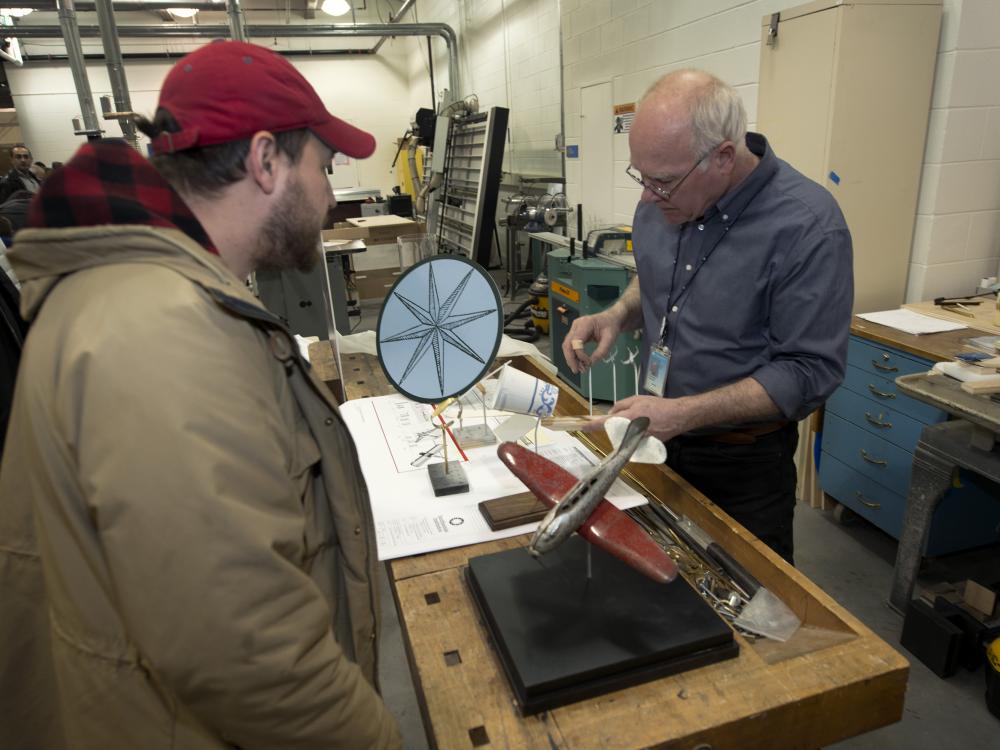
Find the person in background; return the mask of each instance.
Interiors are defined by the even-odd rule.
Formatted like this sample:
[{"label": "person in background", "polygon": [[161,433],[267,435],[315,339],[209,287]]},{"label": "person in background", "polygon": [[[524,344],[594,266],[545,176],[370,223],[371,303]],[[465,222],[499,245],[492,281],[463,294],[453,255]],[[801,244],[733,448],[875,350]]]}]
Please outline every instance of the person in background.
[{"label": "person in background", "polygon": [[0,203],[4,202],[12,193],[23,190],[33,194],[37,192],[41,182],[31,170],[33,159],[30,149],[22,142],[11,147],[10,153],[12,164],[11,170],[5,175],[0,183]]},{"label": "person in background", "polygon": [[[605,312],[575,319],[562,346],[563,355],[575,373],[604,358],[621,330],[643,329],[645,372],[642,393],[614,404],[610,413],[629,418],[649,416],[651,433],[667,442],[668,465],[789,562],[793,562],[793,519],[796,483],[797,421],[822,405],[844,377],[853,292],[851,234],[832,195],[778,158],[763,135],[746,132],[746,115],[738,93],[714,76],[699,70],[680,70],[661,78],[643,97],[629,136],[631,163],[626,172],[644,188],[633,221],[633,244],[638,274],[619,300]],[[588,356],[582,344],[593,339],[598,345]]]},{"label": "person in background", "polygon": [[0,217],[6,218],[9,222],[12,230],[11,234],[15,233],[24,227],[27,220],[28,211],[31,201],[35,195],[23,189],[12,194],[4,201],[0,205]]},{"label": "person in background", "polygon": [[399,730],[377,692],[378,564],[367,492],[354,445],[332,396],[301,357],[291,333],[253,297],[243,282],[254,269],[306,269],[319,260],[320,225],[333,198],[326,171],[336,151],[364,159],[376,148],[373,137],[330,114],[310,84],[281,55],[251,44],[219,40],[184,56],[166,76],[153,120],[139,122],[155,154],[148,161],[122,140],[89,142],[46,180],[9,255],[22,284],[22,312],[31,324],[22,357],[0,477],[0,748],[262,749],[267,748],[399,748]]},{"label": "person in background", "polygon": [[37,161],[31,165],[30,170],[40,184],[42,183],[50,171],[43,162]]}]

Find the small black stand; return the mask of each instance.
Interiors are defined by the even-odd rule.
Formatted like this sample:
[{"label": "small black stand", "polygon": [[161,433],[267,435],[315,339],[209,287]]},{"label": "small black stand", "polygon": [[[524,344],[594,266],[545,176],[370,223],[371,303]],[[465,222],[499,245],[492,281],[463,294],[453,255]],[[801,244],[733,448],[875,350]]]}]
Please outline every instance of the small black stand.
[{"label": "small black stand", "polygon": [[469,483],[464,469],[460,463],[456,461],[439,463],[429,465],[427,470],[435,496],[439,496],[463,493],[469,491]]},{"label": "small black stand", "polygon": [[683,578],[666,585],[655,583],[597,547],[592,549],[592,578],[586,578],[588,542],[575,535],[556,550],[536,560],[524,547],[471,559],[466,572],[473,595],[489,629],[523,715],[531,714],[737,656],[739,652],[731,629]]}]

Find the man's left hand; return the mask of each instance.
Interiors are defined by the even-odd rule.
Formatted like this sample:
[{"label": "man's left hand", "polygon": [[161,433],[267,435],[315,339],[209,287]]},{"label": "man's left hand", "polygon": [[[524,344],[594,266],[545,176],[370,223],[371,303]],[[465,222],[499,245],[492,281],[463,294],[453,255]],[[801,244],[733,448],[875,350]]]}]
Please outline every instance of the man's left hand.
[{"label": "man's left hand", "polygon": [[608,414],[633,419],[644,416],[651,420],[647,433],[664,441],[689,430],[687,410],[684,406],[685,400],[658,397],[649,395],[628,397],[615,403]]}]

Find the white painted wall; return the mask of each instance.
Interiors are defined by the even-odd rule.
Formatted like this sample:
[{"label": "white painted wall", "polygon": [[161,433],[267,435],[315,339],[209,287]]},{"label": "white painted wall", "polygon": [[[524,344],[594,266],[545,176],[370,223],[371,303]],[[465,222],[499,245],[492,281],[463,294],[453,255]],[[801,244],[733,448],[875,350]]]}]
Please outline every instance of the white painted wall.
[{"label": "white painted wall", "polygon": [[[944,17],[906,301],[972,292],[979,278],[997,274],[1000,251],[1000,0],[944,0]],[[686,66],[704,68],[737,87],[744,99],[752,128],[755,122],[760,47],[759,29],[762,16],[800,4],[787,0],[561,0],[566,143],[580,143],[580,87],[609,79],[613,84],[615,104],[636,101],[652,82],[668,71]],[[623,174],[629,158],[626,135],[615,135],[614,221],[630,223],[641,191]],[[587,158],[582,150],[579,160],[566,159],[567,190],[571,203],[580,200],[581,162]]]},{"label": "white painted wall", "polygon": [[995,0],[946,0],[925,160],[906,298],[908,302],[973,293],[980,278],[997,275],[1000,256],[1000,3]]},{"label": "white painted wall", "polygon": [[[348,121],[373,133],[378,145],[372,158],[358,162],[356,185],[380,189],[387,194],[396,182],[395,173],[390,166],[396,150],[395,141],[406,129],[410,115],[403,104],[409,96],[409,82],[403,50],[393,50],[387,43],[379,55],[368,57],[289,58],[314,86],[330,111]],[[36,159],[48,163],[67,160],[85,139],[72,134],[71,118],[79,115],[79,104],[67,63],[33,63],[22,68],[8,67],[7,72],[14,98],[23,139],[32,149]],[[172,63],[128,60],[125,66],[134,110],[149,115],[154,112],[160,86]],[[98,62],[86,66],[96,106],[99,113],[99,96],[111,93],[106,67]],[[109,135],[121,135],[116,123],[101,121]]]},{"label": "white painted wall", "polygon": [[[554,0],[420,0],[405,20],[448,23],[459,38],[461,95],[477,94],[482,109],[497,106],[510,108],[509,138],[505,150],[504,171],[525,175],[558,176],[562,173],[561,155],[554,147],[555,136],[561,131],[559,32],[558,3]],[[410,39],[411,110],[431,106],[426,41]],[[439,91],[448,85],[446,73],[447,63],[444,44],[435,39],[433,43],[435,88]]]}]

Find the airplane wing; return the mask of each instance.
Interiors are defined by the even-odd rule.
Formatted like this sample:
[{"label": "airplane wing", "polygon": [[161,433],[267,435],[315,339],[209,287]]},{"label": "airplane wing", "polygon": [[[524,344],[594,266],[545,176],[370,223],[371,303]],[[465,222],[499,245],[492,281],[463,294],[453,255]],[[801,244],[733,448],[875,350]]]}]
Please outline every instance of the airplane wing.
[{"label": "airplane wing", "polygon": [[[678,571],[674,561],[633,519],[606,500],[602,500],[584,524],[579,528],[578,533],[590,542],[603,549],[651,579],[661,583],[669,583],[675,579]],[[505,465],[548,507],[554,507],[578,481],[575,476],[557,464],[516,443],[504,442],[498,448],[498,455]]]}]

